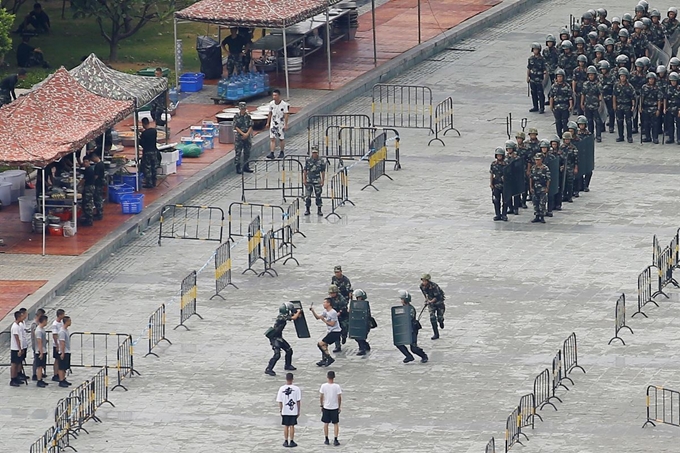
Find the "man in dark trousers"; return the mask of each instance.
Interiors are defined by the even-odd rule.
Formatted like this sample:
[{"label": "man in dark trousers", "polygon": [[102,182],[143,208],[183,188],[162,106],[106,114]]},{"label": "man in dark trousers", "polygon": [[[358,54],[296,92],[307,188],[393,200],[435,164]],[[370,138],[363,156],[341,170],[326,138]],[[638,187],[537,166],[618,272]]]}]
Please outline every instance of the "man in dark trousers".
[{"label": "man in dark trousers", "polygon": [[28,44],[30,40],[30,36],[23,36],[22,41],[17,48],[16,54],[17,58],[17,65],[22,68],[37,67],[50,68],[49,64],[44,60],[44,56],[40,48],[35,48]]},{"label": "man in dark trousers", "polygon": [[143,118],[142,123],[143,131],[140,136],[139,145],[143,151],[141,168],[144,174],[145,181],[143,187],[146,188],[152,188],[156,186],[157,173],[157,169],[159,162],[159,152],[157,146],[157,130],[151,126],[148,118]]},{"label": "man in dark trousers", "polygon": [[416,316],[416,310],[411,304],[411,295],[405,290],[399,290],[399,298],[403,306],[408,307],[412,324],[412,337],[410,347],[410,353],[405,345],[398,345],[397,347],[404,356],[403,363],[408,363],[415,360],[412,353],[421,357],[421,363],[427,363],[429,359],[423,349],[418,346],[417,341],[418,331],[422,328]]},{"label": "man in dark trousers", "polygon": [[12,74],[6,77],[0,81],[0,106],[7,104],[17,99],[15,89],[20,80],[25,80],[27,72],[25,69],[20,69],[16,74]]},{"label": "man in dark trousers", "polygon": [[238,34],[238,28],[232,27],[230,30],[231,35],[227,37],[221,42],[222,47],[228,54],[226,65],[227,72],[227,76],[231,77],[234,72],[237,74],[243,71],[242,60],[244,49],[248,41],[242,36]]},{"label": "man in dark trousers", "polygon": [[284,369],[288,371],[293,371],[297,369],[292,364],[293,349],[283,337],[283,331],[288,321],[295,321],[303,311],[299,309],[296,313],[291,315],[290,307],[286,304],[282,304],[279,308],[279,313],[272,328],[268,329],[265,335],[269,340],[274,354],[270,360],[264,373],[271,376],[277,376],[273,369],[280,358],[281,354],[281,350],[285,350],[285,365]]},{"label": "man in dark trousers", "polygon": [[106,180],[106,173],[104,164],[96,151],[91,156],[91,160],[94,164],[95,182],[95,188],[94,199],[95,211],[94,220],[102,220],[104,208],[103,193]]},{"label": "man in dark trousers", "polygon": [[92,226],[95,213],[95,201],[94,201],[96,189],[95,182],[96,181],[95,168],[91,164],[89,159],[84,159],[83,164],[85,168],[83,180],[82,201],[83,217],[80,226]]}]

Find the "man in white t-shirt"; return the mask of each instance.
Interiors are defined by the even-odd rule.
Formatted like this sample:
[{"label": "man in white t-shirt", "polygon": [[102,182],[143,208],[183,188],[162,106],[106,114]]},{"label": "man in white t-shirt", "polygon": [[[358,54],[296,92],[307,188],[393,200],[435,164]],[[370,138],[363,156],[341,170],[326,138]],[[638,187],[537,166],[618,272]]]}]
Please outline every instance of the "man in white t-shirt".
[{"label": "man in white t-shirt", "polygon": [[299,388],[293,384],[293,373],[286,373],[286,385],[281,386],[277,395],[277,400],[282,418],[282,424],[284,427],[284,447],[296,447],[297,445],[294,440],[295,430],[295,426],[301,410],[301,392]]},{"label": "man in white t-shirt", "polygon": [[63,326],[63,319],[65,316],[65,311],[62,309],[58,309],[56,313],[56,317],[51,326],[51,329],[53,341],[53,374],[52,381],[58,382],[60,381],[58,372],[59,370],[58,364],[59,358],[59,338],[58,336],[60,331]]},{"label": "man in white t-shirt", "polygon": [[322,353],[322,360],[317,362],[317,366],[322,366],[326,367],[332,364],[336,360],[329,355],[328,346],[340,339],[341,333],[341,327],[339,321],[337,312],[332,308],[331,299],[327,298],[323,301],[324,312],[318,315],[311,306],[310,309],[316,319],[321,320],[327,325],[327,333],[325,337],[318,342],[318,347]]},{"label": "man in white t-shirt", "polygon": [[10,341],[11,359],[10,376],[11,374],[10,386],[16,387],[21,386],[23,380],[18,376],[24,359],[22,344],[24,332],[20,325],[23,315],[19,310],[14,313],[15,322],[11,324],[11,336]]},{"label": "man in white t-shirt", "polygon": [[324,445],[330,445],[328,435],[330,422],[334,425],[334,446],[339,446],[338,436],[339,432],[339,413],[341,412],[342,394],[341,387],[336,383],[334,383],[335,371],[328,371],[327,376],[327,383],[322,384],[320,388],[320,402],[322,413],[322,418],[321,420],[324,424],[324,434],[325,438]]},{"label": "man in white t-shirt", "polygon": [[279,89],[274,89],[272,95],[273,99],[269,104],[269,113],[266,128],[269,128],[270,146],[270,152],[267,159],[275,159],[274,151],[276,147],[276,140],[278,139],[280,148],[279,159],[284,158],[285,132],[288,128],[289,104],[281,99],[281,95]]},{"label": "man in white t-shirt", "polygon": [[19,325],[21,329],[21,337],[20,335],[22,354],[22,361],[19,372],[19,376],[23,381],[27,381],[28,378],[24,371],[23,364],[26,360],[27,354],[28,343],[30,340],[30,333],[26,327],[26,320],[28,316],[28,312],[26,308],[21,308],[19,311],[21,314]]}]

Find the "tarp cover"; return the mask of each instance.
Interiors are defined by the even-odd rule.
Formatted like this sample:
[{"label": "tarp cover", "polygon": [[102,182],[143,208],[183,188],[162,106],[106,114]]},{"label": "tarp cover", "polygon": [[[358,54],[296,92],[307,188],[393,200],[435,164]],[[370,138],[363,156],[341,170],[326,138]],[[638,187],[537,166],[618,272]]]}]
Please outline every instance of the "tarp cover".
[{"label": "tarp cover", "polygon": [[90,141],[134,111],[133,101],[121,101],[97,96],[84,88],[62,67],[53,74],[37,89],[9,104],[0,108],[0,164],[12,165],[33,164],[40,167],[80,149]]},{"label": "tarp cover", "polygon": [[250,1],[238,0],[202,0],[174,14],[177,19],[211,23],[226,26],[260,28],[281,28],[289,26],[325,11],[331,5],[340,1],[300,0],[254,0]]},{"label": "tarp cover", "polygon": [[118,100],[137,100],[137,106],[141,107],[147,104],[166,91],[168,87],[166,78],[147,77],[124,73],[111,68],[97,58],[96,54],[90,54],[86,60],[68,72],[87,90],[100,96]]}]

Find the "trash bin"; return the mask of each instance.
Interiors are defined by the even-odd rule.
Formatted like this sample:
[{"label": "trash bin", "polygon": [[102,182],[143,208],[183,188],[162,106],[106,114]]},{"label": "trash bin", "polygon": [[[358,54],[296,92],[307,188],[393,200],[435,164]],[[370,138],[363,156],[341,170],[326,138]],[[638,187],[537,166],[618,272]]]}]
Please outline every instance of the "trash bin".
[{"label": "trash bin", "polygon": [[233,121],[223,121],[219,123],[219,143],[224,144],[234,144],[234,130]]},{"label": "trash bin", "polygon": [[197,36],[197,44],[196,48],[199,58],[201,64],[201,68],[200,72],[204,74],[206,79],[220,79],[222,75],[222,63],[221,50],[219,42],[208,36]]},{"label": "trash bin", "polygon": [[11,192],[12,184],[11,182],[7,182],[0,180],[0,201],[5,208],[10,205],[12,201]]},{"label": "trash bin", "polygon": [[35,196],[22,196],[18,198],[19,203],[20,215],[20,222],[32,222],[36,210],[37,202]]}]

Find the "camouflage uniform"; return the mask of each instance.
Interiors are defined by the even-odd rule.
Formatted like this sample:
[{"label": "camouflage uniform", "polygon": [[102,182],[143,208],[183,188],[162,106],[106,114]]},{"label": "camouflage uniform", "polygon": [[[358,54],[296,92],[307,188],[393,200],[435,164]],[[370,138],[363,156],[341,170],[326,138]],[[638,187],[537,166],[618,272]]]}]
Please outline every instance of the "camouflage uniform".
[{"label": "camouflage uniform", "polygon": [[340,278],[338,278],[334,275],[331,280],[331,284],[337,286],[339,292],[345,299],[350,300],[352,292],[352,286],[349,278],[344,275]]},{"label": "camouflage uniform", "polygon": [[[508,205],[503,194],[503,169],[506,164],[504,160],[500,162],[494,160],[491,164],[490,169],[490,173],[492,177],[492,199],[494,206],[496,218],[497,217],[507,216]],[[502,204],[502,210],[500,209]]]},{"label": "camouflage uniform", "polygon": [[311,204],[311,197],[313,191],[316,198],[316,205],[320,211],[322,204],[322,200],[321,196],[322,192],[321,176],[326,170],[326,165],[324,161],[319,158],[310,157],[306,159],[304,168],[307,177],[305,182],[305,195],[306,211],[308,214]]},{"label": "camouflage uniform", "polygon": [[[640,71],[632,71],[629,78],[629,82],[635,90],[636,98],[636,107],[639,102],[641,90],[646,83],[646,73],[644,70]],[[638,111],[637,107],[633,113],[632,125],[633,123],[633,132],[634,134],[638,132],[639,119],[638,116]]]},{"label": "camouflage uniform", "polygon": [[616,61],[617,53],[613,50],[614,51],[610,52],[605,51],[604,55],[604,59],[609,62],[609,63],[612,68],[616,67]]},{"label": "camouflage uniform", "polygon": [[143,152],[142,157],[142,169],[147,186],[155,187],[157,178],[157,168],[159,165],[159,161],[158,156],[159,152],[156,150],[149,151]]},{"label": "camouflage uniform", "polygon": [[557,69],[558,63],[559,54],[555,46],[549,47],[547,46],[542,49],[542,55],[545,61],[547,70],[552,84],[555,78],[555,70]]},{"label": "camouflage uniform", "polygon": [[663,49],[665,42],[665,33],[663,25],[660,23],[653,23],[649,31],[649,41],[655,45],[660,49]]},{"label": "camouflage uniform", "polygon": [[600,139],[604,125],[599,115],[600,97],[602,93],[602,87],[597,79],[594,81],[587,80],[583,86],[582,93],[584,100],[584,112],[588,122],[588,128],[591,132],[595,132],[597,138]]},{"label": "camouflage uniform", "polygon": [[553,101],[555,123],[557,135],[561,136],[563,131],[565,131],[569,116],[570,101],[573,101],[573,95],[571,87],[566,83],[560,84],[556,83],[551,86],[549,96]]},{"label": "camouflage uniform", "polygon": [[529,72],[530,86],[533,108],[534,111],[539,110],[543,113],[545,106],[545,99],[543,87],[543,82],[547,68],[546,60],[541,56],[531,55],[528,59],[527,68]]},{"label": "camouflage uniform", "polygon": [[658,137],[659,133],[658,126],[657,113],[660,112],[659,103],[663,101],[663,94],[656,85],[645,84],[641,89],[640,95],[641,103],[641,111],[642,129],[643,141],[653,141],[658,144]]},{"label": "camouflage uniform", "polygon": [[623,44],[621,41],[617,41],[614,47],[614,50],[617,56],[622,54],[627,56],[630,62],[634,62],[635,58],[635,52],[633,46],[627,42]]},{"label": "camouflage uniform", "polygon": [[294,370],[292,363],[293,350],[289,343],[283,338],[283,331],[287,323],[291,318],[290,314],[284,314],[280,313],[277,317],[273,326],[273,330],[268,336],[274,354],[268,363],[267,370],[272,372],[274,367],[280,358],[281,354],[281,350],[285,350],[285,370]]},{"label": "camouflage uniform", "polygon": [[430,319],[434,333],[433,339],[439,338],[439,335],[437,323],[439,323],[439,327],[444,328],[444,316],[446,308],[444,303],[445,299],[444,293],[436,283],[428,280],[427,286],[421,283],[420,288],[422,293],[426,299],[426,303],[429,311]]},{"label": "camouflage uniform", "polygon": [[625,121],[628,142],[632,142],[632,135],[633,131],[632,124],[632,110],[634,106],[635,94],[635,90],[633,86],[627,82],[624,84],[618,82],[614,84],[613,91],[613,95],[616,101],[616,118],[618,133],[618,140],[622,142],[624,131],[624,119]]},{"label": "camouflage uniform", "polygon": [[577,66],[573,71],[572,78],[572,82],[576,82],[571,85],[574,89],[574,110],[579,114],[583,114],[581,109],[580,102],[583,85],[583,83],[587,80],[586,67]]},{"label": "camouflage uniform", "polygon": [[83,221],[83,226],[92,225],[94,218],[96,206],[95,205],[95,194],[96,190],[95,181],[95,173],[93,165],[85,168],[84,179],[84,183],[82,195]]},{"label": "camouflage uniform", "polygon": [[[412,325],[412,340],[410,346],[410,351],[415,354],[421,357],[421,362],[428,362],[428,357],[424,350],[418,346],[417,341],[418,332],[422,328],[416,317],[416,309],[409,303],[407,305],[411,319]],[[414,360],[414,358],[405,345],[396,345],[397,349],[405,356],[404,363],[407,363]]]},{"label": "camouflage uniform", "polygon": [[669,37],[677,30],[680,25],[680,22],[675,18],[671,20],[669,17],[663,19],[662,24],[664,28],[665,34],[668,38]]},{"label": "camouflage uniform", "polygon": [[537,218],[542,219],[546,213],[548,193],[548,188],[551,178],[550,172],[547,166],[541,163],[541,165],[534,165],[531,170],[530,177],[533,184],[533,197],[532,197],[534,208],[534,213]]},{"label": "camouflage uniform", "polygon": [[630,38],[630,42],[634,52],[635,57],[638,58],[645,56],[648,45],[648,41],[647,37],[643,34],[638,35],[634,33]]},{"label": "camouflage uniform", "polygon": [[607,120],[609,132],[612,133],[614,130],[615,113],[613,109],[612,99],[613,95],[613,87],[616,82],[614,77],[609,70],[606,75],[601,73],[600,72],[599,79],[601,87],[603,99],[607,110],[608,118]]},{"label": "camouflage uniform", "polygon": [[674,86],[669,84],[665,92],[666,105],[665,122],[665,130],[668,137],[667,143],[674,143],[676,136],[675,132],[677,132],[677,138],[680,143],[680,118],[677,116],[680,109],[680,84]]},{"label": "camouflage uniform", "polygon": [[245,140],[236,129],[237,128],[246,133],[252,126],[252,120],[250,115],[246,112],[243,116],[239,113],[235,115],[233,121],[234,133],[235,163],[239,172],[248,162],[250,157],[250,153],[252,142],[252,135],[250,135]]},{"label": "camouflage uniform", "polygon": [[574,69],[578,66],[577,56],[573,51],[568,54],[564,53],[558,58],[558,66],[565,71],[565,82],[570,85],[572,78]]},{"label": "camouflage uniform", "polygon": [[565,164],[566,178],[563,196],[563,201],[571,202],[574,192],[574,181],[575,177],[574,170],[578,165],[578,149],[571,143],[569,144],[562,144],[560,149],[565,159]]}]

